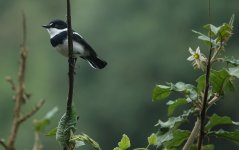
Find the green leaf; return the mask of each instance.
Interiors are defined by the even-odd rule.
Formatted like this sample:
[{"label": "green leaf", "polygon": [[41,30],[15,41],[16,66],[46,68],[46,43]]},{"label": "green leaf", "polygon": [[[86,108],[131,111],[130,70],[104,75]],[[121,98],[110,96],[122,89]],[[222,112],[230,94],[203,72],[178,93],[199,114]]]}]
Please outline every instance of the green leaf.
[{"label": "green leaf", "polygon": [[[208,24],[203,27],[205,28],[210,31],[211,31],[212,35],[213,36],[217,35],[220,29],[220,27],[217,27],[211,24]],[[210,34],[210,33],[209,32],[209,34]]]},{"label": "green leaf", "polygon": [[216,41],[212,39],[211,39],[207,36],[197,31],[193,30],[192,29],[193,32],[199,35],[198,38],[199,39],[205,42],[206,44],[211,45],[211,44],[216,45]]},{"label": "green leaf", "polygon": [[55,107],[48,112],[47,113],[44,118],[45,119],[49,119],[50,120],[53,116],[54,118],[54,116],[58,111],[58,107]]},{"label": "green leaf", "polygon": [[185,140],[187,140],[190,134],[190,131],[182,130],[178,130],[180,129],[173,131],[173,138],[170,140],[164,143],[164,146],[168,148],[178,147],[182,145],[183,144]]},{"label": "green leaf", "polygon": [[180,106],[188,103],[188,101],[184,98],[180,98],[178,99],[174,100],[176,101],[170,101],[167,103],[168,107],[168,116],[171,116],[174,112],[176,108]]},{"label": "green leaf", "polygon": [[171,91],[179,92],[182,93],[191,99],[194,100],[197,98],[197,93],[194,86],[190,84],[186,84],[182,82],[177,82],[176,84],[170,83],[168,83],[168,86],[162,85],[156,85],[156,86],[153,91],[153,96],[152,96],[153,101],[162,100],[168,97],[171,93]]},{"label": "green leaf", "polygon": [[186,84],[182,82],[177,82],[176,84],[170,83],[171,89],[173,91],[180,92],[186,95],[186,97],[188,97],[192,100],[196,100],[197,98],[197,93],[195,89],[195,86],[190,84]]},{"label": "green leaf", "polygon": [[157,137],[155,133],[153,133],[147,138],[148,140],[148,144],[151,145],[155,145],[157,142]]},{"label": "green leaf", "polygon": [[234,58],[234,57],[229,58],[225,57],[227,58],[222,58],[223,61],[227,63],[235,66],[239,66],[239,59]]},{"label": "green leaf", "polygon": [[63,115],[58,124],[56,135],[56,139],[60,144],[63,147],[68,147],[70,146],[69,139],[70,141],[70,136],[76,131],[77,117],[76,112],[74,110],[70,109],[71,110],[67,110],[67,112]]},{"label": "green leaf", "polygon": [[235,77],[238,78],[239,78],[239,67],[235,67],[233,68],[229,68],[229,71],[228,71],[230,75]]},{"label": "green leaf", "polygon": [[214,127],[220,125],[239,125],[239,123],[235,122],[232,121],[230,117],[226,116],[223,116],[223,117],[216,115],[218,114],[213,114],[209,119],[209,120],[205,127],[206,130],[210,130]]},{"label": "green leaf", "polygon": [[239,130],[236,130],[232,132],[225,131],[221,129],[217,131],[212,131],[208,134],[211,135],[216,136],[216,137],[225,139],[231,141],[235,142],[235,143],[239,144]]},{"label": "green leaf", "polygon": [[191,110],[183,111],[185,112],[181,115],[177,117],[173,117],[167,118],[169,119],[165,122],[164,122],[160,120],[158,122],[155,126],[159,126],[161,131],[166,130],[167,132],[170,128],[171,129],[175,127],[178,127],[181,123],[185,121],[187,118],[193,111],[190,109]]},{"label": "green leaf", "polygon": [[55,136],[57,131],[57,127],[52,129],[45,135],[48,136]]},{"label": "green leaf", "polygon": [[169,86],[160,85],[156,85],[156,86],[153,91],[153,96],[152,97],[153,101],[162,100],[166,98],[170,95],[171,91]]},{"label": "green leaf", "polygon": [[232,28],[233,26],[235,16],[235,14],[233,14],[230,19],[229,24]]},{"label": "green leaf", "polygon": [[165,122],[164,122],[160,120],[158,122],[155,126],[158,126],[163,129],[169,129],[173,128],[176,124],[184,121],[184,118],[180,116],[178,117],[171,117]]},{"label": "green leaf", "polygon": [[[231,75],[224,69],[218,71],[214,70],[211,70],[210,75],[210,82],[212,86],[212,88],[214,93],[218,93],[223,95],[225,91],[233,91],[234,89],[233,83],[232,83],[231,79]],[[202,75],[196,80],[198,84],[197,86],[198,92],[204,92],[205,84],[205,75]]]},{"label": "green leaf", "polygon": [[135,150],[150,150],[146,148],[134,148],[136,149],[132,149]]},{"label": "green leaf", "polygon": [[230,25],[226,23],[225,23],[221,26],[220,27],[220,28],[218,32],[218,36],[216,40],[218,43],[225,42],[226,41],[231,37],[232,33],[232,28],[234,28]]},{"label": "green leaf", "polygon": [[39,131],[41,131],[48,125],[49,125],[51,118],[55,115],[58,110],[58,109],[59,108],[55,107],[48,112],[47,113],[43,118],[39,120],[37,119],[36,118],[33,122],[33,124],[35,131],[41,132]]},{"label": "green leaf", "polygon": [[118,147],[119,145],[120,150],[124,150],[128,149],[131,145],[129,137],[125,134],[124,133],[120,142],[118,142]]},{"label": "green leaf", "polygon": [[168,131],[164,133],[159,132],[157,138],[157,145],[156,143],[157,147],[161,147],[165,141],[166,142],[169,141],[173,139],[173,134],[171,130],[169,131]]},{"label": "green leaf", "polygon": [[86,134],[82,133],[84,134],[75,135],[71,137],[70,142],[74,143],[75,144],[79,144],[74,147],[81,146],[82,146],[86,144],[90,145],[91,146],[96,150],[101,150],[100,145],[94,140]]}]

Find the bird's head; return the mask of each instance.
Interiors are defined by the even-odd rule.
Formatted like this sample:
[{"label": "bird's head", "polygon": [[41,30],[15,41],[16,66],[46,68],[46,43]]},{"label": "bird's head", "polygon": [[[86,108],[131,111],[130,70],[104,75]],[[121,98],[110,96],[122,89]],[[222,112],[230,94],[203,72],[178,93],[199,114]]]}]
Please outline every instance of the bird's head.
[{"label": "bird's head", "polygon": [[50,37],[53,37],[63,31],[66,31],[67,29],[67,25],[65,21],[60,20],[56,19],[58,20],[54,20],[50,22],[49,23],[49,24],[41,26],[45,28],[46,28],[46,29],[50,35]]}]

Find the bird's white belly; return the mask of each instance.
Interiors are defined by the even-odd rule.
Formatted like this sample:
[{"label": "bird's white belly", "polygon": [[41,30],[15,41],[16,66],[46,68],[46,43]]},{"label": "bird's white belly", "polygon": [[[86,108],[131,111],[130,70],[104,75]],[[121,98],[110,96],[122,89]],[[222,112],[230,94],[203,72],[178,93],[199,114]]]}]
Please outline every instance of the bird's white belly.
[{"label": "bird's white belly", "polygon": [[[83,46],[78,43],[73,41],[73,52],[76,57],[79,56],[86,56],[88,55],[87,50],[85,50]],[[58,52],[67,57],[68,57],[68,40],[65,40],[63,44],[58,45],[56,48]]]}]

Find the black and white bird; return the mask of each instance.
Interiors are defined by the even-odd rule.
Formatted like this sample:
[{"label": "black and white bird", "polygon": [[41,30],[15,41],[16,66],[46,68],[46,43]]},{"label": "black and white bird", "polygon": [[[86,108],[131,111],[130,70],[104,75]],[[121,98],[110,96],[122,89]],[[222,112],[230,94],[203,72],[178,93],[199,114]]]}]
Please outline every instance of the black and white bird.
[{"label": "black and white bird", "polygon": [[[100,69],[104,68],[107,64],[107,62],[98,58],[96,53],[92,47],[84,40],[82,36],[73,30],[72,38],[73,40],[73,53],[75,58],[80,57],[87,61],[92,67],[96,69]],[[67,57],[68,57],[68,47],[67,28],[67,23],[61,20],[53,20],[47,25],[43,25],[42,27],[46,28],[50,36],[50,41],[52,46],[58,50],[58,52]]]}]

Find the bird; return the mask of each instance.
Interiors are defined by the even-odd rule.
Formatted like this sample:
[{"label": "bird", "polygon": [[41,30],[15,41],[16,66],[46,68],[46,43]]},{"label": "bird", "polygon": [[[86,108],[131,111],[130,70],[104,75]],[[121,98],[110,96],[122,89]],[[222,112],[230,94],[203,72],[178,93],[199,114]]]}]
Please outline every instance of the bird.
[{"label": "bird", "polygon": [[[104,68],[107,64],[107,62],[99,58],[98,57],[95,51],[86,41],[81,35],[73,30],[72,30],[73,50],[73,55],[76,60],[79,57],[87,61],[90,65],[92,67],[95,69],[100,69]],[[50,42],[53,47],[57,49],[58,52],[64,56],[68,57],[68,40],[67,27],[67,23],[64,21],[59,19],[55,19],[51,21],[46,25],[42,25],[48,32],[50,36]]]}]

